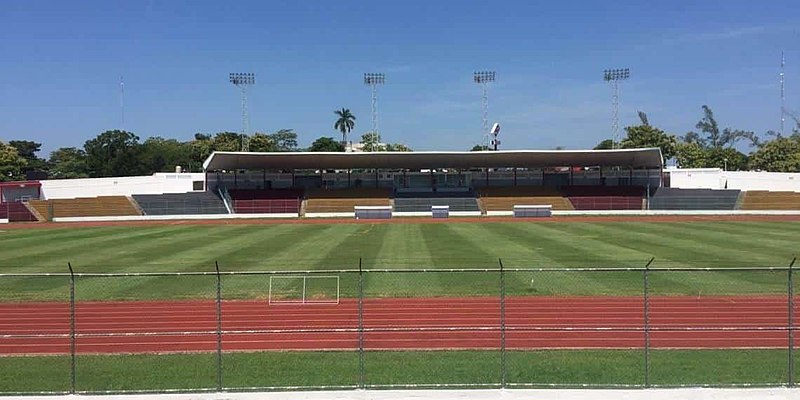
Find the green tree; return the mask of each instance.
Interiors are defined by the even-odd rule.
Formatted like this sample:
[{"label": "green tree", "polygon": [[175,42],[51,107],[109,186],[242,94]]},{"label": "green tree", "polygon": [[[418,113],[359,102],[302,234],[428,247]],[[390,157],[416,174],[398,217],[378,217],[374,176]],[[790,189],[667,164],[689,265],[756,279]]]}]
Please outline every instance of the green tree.
[{"label": "green tree", "polygon": [[606,139],[602,141],[599,144],[594,147],[594,150],[609,150],[614,148],[614,143],[612,139]]},{"label": "green tree", "polygon": [[192,149],[190,143],[184,143],[174,139],[167,139],[160,137],[150,137],[141,146],[141,156],[142,168],[144,173],[164,172],[172,172],[176,166],[181,166],[189,171],[192,163]]},{"label": "green tree", "polygon": [[707,166],[708,158],[708,152],[699,142],[684,142],[678,144],[676,151],[676,160],[678,165],[682,168],[702,168]]},{"label": "green tree", "polygon": [[490,150],[488,146],[478,144],[478,145],[473,146],[471,150],[469,151],[486,151]]},{"label": "green tree", "polygon": [[89,174],[86,157],[86,153],[83,150],[73,147],[61,148],[51,152],[49,160],[50,168],[49,174],[52,178],[59,179],[88,178]]},{"label": "green tree", "polygon": [[219,132],[215,134],[212,140],[212,147],[213,151],[220,151],[235,152],[241,150],[241,145],[242,137],[240,133],[234,132],[229,132]]},{"label": "green tree", "polygon": [[381,139],[379,135],[372,132],[368,132],[363,134],[361,138],[361,142],[363,146],[362,150],[366,152],[374,152],[385,151],[385,146],[380,143]]},{"label": "green tree", "polygon": [[664,131],[649,125],[642,125],[625,127],[627,137],[621,141],[620,146],[623,148],[652,148],[657,147],[661,149],[664,160],[668,160],[675,156],[677,149],[677,138],[673,135],[666,134]]},{"label": "green tree", "polygon": [[341,152],[345,151],[344,145],[340,142],[335,141],[332,137],[320,137],[314,141],[308,149],[308,151],[313,152]]},{"label": "green tree", "polygon": [[750,156],[749,163],[750,168],[774,172],[800,172],[800,135],[795,134],[789,137],[779,137],[766,143]]},{"label": "green tree", "polygon": [[23,173],[30,171],[46,171],[48,168],[46,160],[40,158],[36,155],[41,149],[42,144],[33,141],[23,140],[12,140],[7,143],[12,147],[16,148],[19,156],[26,160],[26,165],[23,169]]},{"label": "green tree", "polygon": [[715,148],[707,150],[707,155],[705,167],[712,168],[720,168],[734,171],[747,169],[748,161],[748,157],[744,154],[731,147],[726,147],[724,148]]},{"label": "green tree", "polygon": [[351,113],[349,109],[343,108],[340,110],[333,111],[338,117],[334,125],[334,129],[339,130],[342,134],[342,142],[345,146],[347,143],[347,134],[355,127],[355,123],[356,117]]},{"label": "green tree", "polygon": [[284,152],[295,151],[297,150],[297,139],[298,135],[291,129],[281,129],[272,134],[268,135],[275,145],[277,149],[276,151]]},{"label": "green tree", "polygon": [[401,152],[412,152],[413,150],[409,147],[403,144],[396,143],[394,144],[387,144],[385,148],[386,151]]},{"label": "green tree", "polygon": [[0,181],[10,181],[23,179],[23,169],[27,164],[26,160],[20,156],[16,148],[1,141],[0,142]]},{"label": "green tree", "polygon": [[249,140],[249,150],[253,152],[274,152],[278,151],[275,141],[269,135],[262,133],[255,133]]},{"label": "green tree", "polygon": [[719,126],[710,107],[703,105],[702,108],[704,115],[702,119],[696,124],[696,128],[700,130],[705,136],[704,138],[700,133],[694,132],[687,133],[683,138],[684,141],[689,143],[696,142],[705,148],[716,148],[731,147],[735,145],[739,140],[746,139],[750,141],[751,145],[759,143],[758,137],[751,131],[727,128],[720,130]]},{"label": "green tree", "polygon": [[211,135],[196,133],[193,140],[188,143],[191,155],[190,170],[193,171],[202,171],[202,164],[213,151],[213,140]]},{"label": "green tree", "polygon": [[95,177],[128,176],[139,175],[143,173],[140,157],[141,153],[141,147],[138,136],[130,132],[117,130],[103,132],[94,139],[86,141],[84,145],[90,176]]}]

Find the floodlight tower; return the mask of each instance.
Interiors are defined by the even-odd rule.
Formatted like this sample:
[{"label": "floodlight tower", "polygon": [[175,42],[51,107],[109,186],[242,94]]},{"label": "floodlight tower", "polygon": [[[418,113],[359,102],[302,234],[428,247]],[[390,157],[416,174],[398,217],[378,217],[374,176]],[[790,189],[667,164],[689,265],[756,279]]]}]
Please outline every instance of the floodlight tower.
[{"label": "floodlight tower", "polygon": [[377,141],[376,135],[378,134],[378,126],[377,103],[377,86],[385,83],[385,73],[364,73],[364,84],[371,87],[372,127],[371,134],[373,138],[373,141]]},{"label": "floodlight tower", "polygon": [[781,137],[785,135],[784,129],[785,121],[785,107],[784,84],[784,74],[785,58],[784,53],[782,50],[781,59],[780,72],[779,77],[780,75],[780,94],[781,108],[780,113],[781,111],[780,118],[780,131]]},{"label": "floodlight tower", "polygon": [[612,102],[612,149],[615,149],[617,145],[619,133],[619,120],[618,116],[619,102],[619,81],[626,80],[630,77],[630,70],[626,68],[624,69],[620,69],[604,70],[604,80],[610,83],[613,89]]},{"label": "floodlight tower", "polygon": [[233,84],[241,89],[242,117],[242,128],[241,151],[245,152],[249,150],[249,142],[248,138],[249,124],[249,118],[247,104],[247,88],[255,84],[255,77],[254,73],[229,73],[229,81]]},{"label": "floodlight tower", "polygon": [[488,108],[488,84],[494,82],[496,77],[496,71],[477,71],[479,72],[474,72],[473,77],[474,82],[482,86],[482,140],[481,144],[483,147],[488,149],[489,143]]}]

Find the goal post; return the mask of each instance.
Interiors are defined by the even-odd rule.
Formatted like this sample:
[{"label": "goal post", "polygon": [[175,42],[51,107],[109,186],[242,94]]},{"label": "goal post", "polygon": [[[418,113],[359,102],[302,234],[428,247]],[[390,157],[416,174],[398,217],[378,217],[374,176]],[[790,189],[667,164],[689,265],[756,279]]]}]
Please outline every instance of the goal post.
[{"label": "goal post", "polygon": [[339,276],[333,275],[322,276],[316,275],[294,275],[290,276],[270,276],[269,285],[268,304],[338,304],[340,296],[340,281]]}]

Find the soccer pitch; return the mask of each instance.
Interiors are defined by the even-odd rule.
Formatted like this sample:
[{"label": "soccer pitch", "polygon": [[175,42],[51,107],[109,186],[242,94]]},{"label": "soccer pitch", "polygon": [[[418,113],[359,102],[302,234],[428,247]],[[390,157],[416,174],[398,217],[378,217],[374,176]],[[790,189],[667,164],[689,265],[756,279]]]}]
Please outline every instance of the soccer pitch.
[{"label": "soccer pitch", "polygon": [[[217,261],[222,271],[319,270],[358,269],[360,259],[363,269],[444,268],[497,268],[499,258],[506,268],[641,268],[653,257],[653,267],[718,268],[753,267],[786,267],[796,254],[796,238],[800,236],[800,222],[612,222],[594,223],[572,222],[546,223],[505,222],[495,223],[411,223],[372,224],[189,225],[117,226],[83,228],[65,227],[0,231],[0,273],[66,273],[69,262],[76,272],[88,273],[213,271]],[[507,275],[508,294],[531,294],[638,295],[641,291],[639,274],[550,273],[538,275],[534,282],[529,274]],[[495,286],[494,277],[451,274],[443,278],[422,280],[418,275],[396,274],[386,279],[371,278],[373,294],[389,296],[495,295],[479,283],[481,278]],[[694,294],[694,290],[720,294],[771,293],[784,289],[781,279],[762,281],[747,273],[707,273],[694,287],[684,288],[678,273],[674,279],[656,283],[667,294]],[[14,278],[0,283],[15,290],[0,295],[3,299],[42,300],[64,299],[67,280]],[[211,285],[202,293],[187,287],[186,280],[151,277],[126,280],[148,290],[136,292],[136,298],[213,297]],[[130,289],[119,280],[100,282],[90,296],[97,299],[129,299]],[[267,283],[241,280],[235,285],[227,285],[229,298],[262,298]],[[354,297],[352,277],[343,276],[342,297]]]}]

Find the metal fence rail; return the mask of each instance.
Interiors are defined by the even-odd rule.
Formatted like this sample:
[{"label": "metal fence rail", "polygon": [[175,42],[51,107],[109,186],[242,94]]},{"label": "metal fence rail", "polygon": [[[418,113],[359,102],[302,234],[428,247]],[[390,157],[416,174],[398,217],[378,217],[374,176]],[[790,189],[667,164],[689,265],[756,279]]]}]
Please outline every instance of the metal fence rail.
[{"label": "metal fence rail", "polygon": [[[45,383],[37,388],[0,381],[0,393],[117,393],[370,388],[575,387],[794,386],[795,314],[793,259],[784,266],[713,268],[655,267],[653,258],[637,267],[522,268],[505,266],[500,259],[493,268],[400,268],[364,269],[360,259],[357,268],[279,271],[224,271],[217,262],[211,271],[104,273],[77,272],[70,263],[64,273],[0,275],[0,364],[22,370]],[[766,370],[740,376],[714,375],[717,365],[705,365],[722,351],[732,358],[714,362],[743,363],[740,367]],[[192,369],[204,379],[187,386],[157,379],[172,362],[177,370]],[[711,368],[710,378],[692,381],[674,370],[674,363]],[[115,376],[105,383],[95,378],[121,366],[139,379],[133,383]],[[302,302],[274,301],[273,296],[291,296],[302,292]],[[762,361],[752,366],[737,358],[738,352]],[[273,292],[272,277],[282,277],[281,295]],[[27,365],[51,360],[41,371]]]}]

